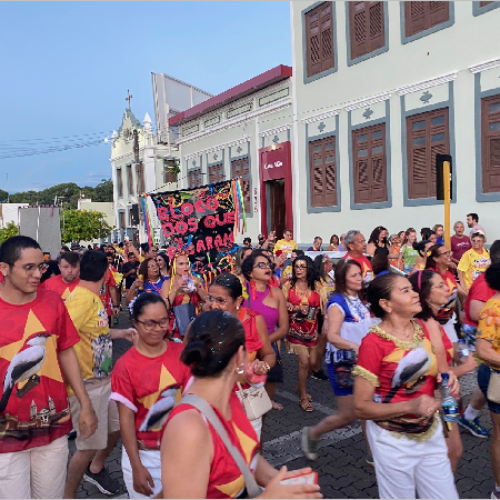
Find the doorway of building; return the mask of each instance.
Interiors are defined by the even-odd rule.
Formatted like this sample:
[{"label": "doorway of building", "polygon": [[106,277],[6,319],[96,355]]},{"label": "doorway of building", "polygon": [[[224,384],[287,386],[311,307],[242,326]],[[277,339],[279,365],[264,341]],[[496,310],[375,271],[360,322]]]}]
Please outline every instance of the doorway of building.
[{"label": "doorway of building", "polygon": [[285,189],[285,179],[280,179],[268,182],[269,186],[269,199],[270,221],[270,230],[276,231],[276,235],[278,239],[282,239],[283,232],[286,228],[286,212]]}]

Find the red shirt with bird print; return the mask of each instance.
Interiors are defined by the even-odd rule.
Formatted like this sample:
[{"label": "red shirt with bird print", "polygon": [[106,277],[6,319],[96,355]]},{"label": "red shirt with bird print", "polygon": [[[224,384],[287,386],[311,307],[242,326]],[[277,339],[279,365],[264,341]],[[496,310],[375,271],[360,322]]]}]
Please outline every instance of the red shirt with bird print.
[{"label": "red shirt with bird print", "polygon": [[[413,329],[413,337],[406,341],[401,340],[387,333],[378,326],[371,327],[369,332],[362,341],[360,346],[357,365],[353,371],[353,375],[361,376],[370,382],[375,388],[374,401],[382,404],[393,403],[414,399],[424,394],[433,397],[436,384],[436,377],[438,373],[437,359],[433,351],[431,342],[428,334],[417,321],[412,321]],[[423,418],[416,415],[405,415],[385,421],[375,421],[378,425],[389,431],[411,434],[420,434],[419,440],[422,433],[436,428],[438,422],[432,416]]]},{"label": "red shirt with bird print", "polygon": [[0,453],[16,452],[47,445],[68,433],[72,427],[66,387],[57,354],[79,343],[80,338],[61,298],[56,292],[45,290],[38,290],[36,299],[26,304],[16,305],[0,300],[0,381],[3,381],[0,403]]},{"label": "red shirt with bird print", "polygon": [[111,398],[134,411],[136,436],[142,449],[159,450],[163,427],[170,411],[181,398],[181,389],[185,387],[191,376],[190,370],[180,359],[184,344],[166,341],[167,349],[162,355],[152,358],[142,355],[134,346],[118,360],[112,372],[112,391]]}]

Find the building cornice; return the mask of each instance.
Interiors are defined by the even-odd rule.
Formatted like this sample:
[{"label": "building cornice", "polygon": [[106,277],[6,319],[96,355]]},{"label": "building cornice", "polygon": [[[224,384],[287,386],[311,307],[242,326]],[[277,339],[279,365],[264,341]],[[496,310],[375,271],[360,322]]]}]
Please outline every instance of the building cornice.
[{"label": "building cornice", "polygon": [[354,101],[344,106],[345,111],[350,111],[362,108],[365,108],[377,103],[385,101],[391,98],[391,92],[385,92],[363,99]]},{"label": "building cornice", "polygon": [[474,65],[470,66],[468,68],[473,74],[491,69],[495,68],[500,66],[500,58],[497,58]]},{"label": "building cornice", "polygon": [[335,108],[337,109],[332,109],[310,117],[302,119],[301,121],[308,124],[311,123],[333,117],[339,114],[341,110],[341,108]]},{"label": "building cornice", "polygon": [[208,154],[219,151],[227,147],[231,147],[242,144],[249,141],[250,136],[244,136],[242,138],[224,143],[220,144],[219,145],[186,155],[184,155],[183,159],[188,161],[192,159],[197,158],[204,154]]},{"label": "building cornice", "polygon": [[240,123],[259,117],[268,113],[280,110],[290,106],[292,102],[290,96],[289,98],[281,99],[276,102],[252,111],[250,111],[239,116],[225,121],[218,125],[210,127],[209,129],[205,129],[198,132],[185,138],[180,139],[176,142],[179,145],[191,142],[198,139],[232,127]]},{"label": "building cornice", "polygon": [[410,93],[417,92],[423,90],[455,80],[457,77],[458,71],[454,71],[435,78],[426,80],[409,85],[398,88],[396,91],[399,96],[402,96]]},{"label": "building cornice", "polygon": [[[149,145],[147,146],[143,146],[139,148],[139,153],[142,152],[147,149],[160,150],[167,150],[168,148],[169,147],[158,145]],[[133,156],[134,152],[130,150],[130,152],[114,157],[108,160],[111,162],[119,161],[130,157]]]},{"label": "building cornice", "polygon": [[291,129],[291,124],[287,124],[287,125],[282,126],[266,130],[259,133],[259,137],[265,137],[278,134],[278,133],[286,131],[290,129]]}]

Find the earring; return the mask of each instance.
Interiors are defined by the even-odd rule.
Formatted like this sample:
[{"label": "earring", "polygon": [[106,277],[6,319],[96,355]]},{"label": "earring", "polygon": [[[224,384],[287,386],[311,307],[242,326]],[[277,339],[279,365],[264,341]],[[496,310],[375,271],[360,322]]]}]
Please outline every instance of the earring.
[{"label": "earring", "polygon": [[245,371],[244,367],[244,363],[243,362],[240,366],[240,368],[236,370],[236,373],[240,375],[244,373]]}]

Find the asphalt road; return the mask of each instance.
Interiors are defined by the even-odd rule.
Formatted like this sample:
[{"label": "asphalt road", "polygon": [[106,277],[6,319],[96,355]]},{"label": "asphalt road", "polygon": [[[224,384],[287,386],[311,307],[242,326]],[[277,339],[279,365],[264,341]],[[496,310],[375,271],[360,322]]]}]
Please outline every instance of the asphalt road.
[{"label": "asphalt road", "polygon": [[[284,383],[278,386],[276,400],[284,406],[283,411],[271,410],[266,419],[263,436],[264,443],[263,452],[264,456],[275,467],[286,465],[290,470],[310,466],[318,473],[321,490],[325,498],[378,498],[378,492],[374,470],[365,464],[366,447],[359,423],[347,428],[330,433],[321,439],[318,459],[313,462],[308,461],[302,454],[300,442],[300,430],[305,426],[314,425],[326,415],[332,415],[336,409],[336,402],[328,381],[309,380],[308,391],[312,396],[314,411],[309,413],[302,411],[299,406],[298,397],[294,392],[297,382],[297,362],[295,356],[282,352],[284,372]],[[456,474],[457,488],[461,498],[489,498],[494,485],[489,456],[489,440],[475,438],[470,433],[462,432],[464,451]],[[128,498],[121,471],[121,442],[109,457],[106,465],[112,477],[119,481],[122,487],[116,498]],[[106,498],[95,486],[88,483],[81,483],[78,493],[78,498]],[[462,395],[466,406],[475,385],[475,375],[468,375],[461,379]],[[117,359],[127,351],[131,344],[123,339],[114,342],[114,358]],[[482,411],[481,422],[491,431],[491,423],[487,410]],[[119,328],[130,327],[128,316],[125,312],[121,314]],[[70,452],[74,451],[74,444],[70,442]]]}]

